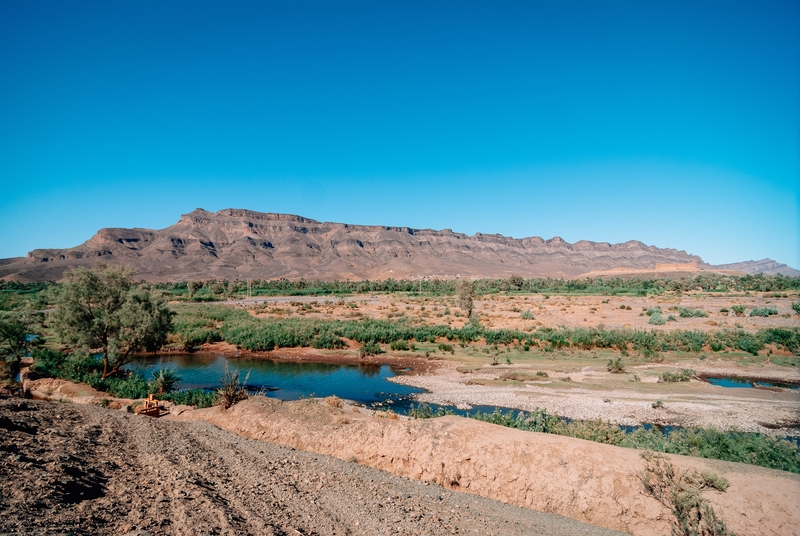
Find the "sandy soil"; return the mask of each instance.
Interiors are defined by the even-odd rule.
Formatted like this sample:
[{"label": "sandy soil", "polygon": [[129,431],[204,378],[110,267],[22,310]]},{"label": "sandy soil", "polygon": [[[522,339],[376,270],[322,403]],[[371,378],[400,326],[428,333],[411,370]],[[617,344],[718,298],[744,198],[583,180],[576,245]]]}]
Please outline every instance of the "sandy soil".
[{"label": "sandy soil", "polygon": [[[226,411],[215,408],[174,413],[171,418],[202,420],[244,435],[349,460],[411,478],[438,484],[448,488],[546,512],[556,513],[602,526],[639,535],[665,534],[669,531],[669,511],[656,500],[644,495],[637,473],[644,467],[640,452],[566,437],[520,431],[458,417],[419,420],[378,418],[346,406],[340,409],[316,401],[282,402],[262,397],[255,397]],[[800,534],[800,476],[741,464],[676,456],[670,456],[679,469],[710,470],[728,479],[732,485],[725,493],[709,493],[707,498],[738,535]]]},{"label": "sandy soil", "polygon": [[411,480],[361,465],[227,432],[205,422],[173,422],[104,409],[93,405],[8,399],[0,401],[0,480],[4,485],[0,500],[0,533],[19,535],[42,534],[90,534],[135,536],[168,535],[304,535],[477,534],[512,535],[539,534],[601,536],[617,533],[559,516],[537,512]]},{"label": "sandy soil", "polygon": [[[800,435],[799,423],[800,393],[791,390],[733,389],[715,386],[696,379],[678,384],[657,383],[657,375],[662,371],[692,368],[699,374],[719,375],[730,374],[747,375],[754,372],[761,377],[800,380],[800,375],[783,367],[735,367],[731,365],[687,361],[670,366],[646,364],[628,367],[628,373],[623,375],[610,374],[602,367],[577,367],[572,371],[567,367],[546,363],[488,366],[466,370],[454,362],[444,364],[426,374],[397,376],[390,381],[427,389],[427,393],[417,395],[418,401],[467,408],[478,405],[507,407],[530,411],[541,407],[553,414],[575,419],[600,419],[621,425],[635,425],[650,423],[677,426],[715,427],[721,429],[734,429],[786,436]],[[518,377],[514,373],[526,374],[526,381],[504,380],[503,377]],[[545,372],[549,377],[540,379],[535,376],[535,372]],[[661,408],[652,407],[656,399],[662,402]],[[634,373],[640,378],[640,382],[632,382]]]},{"label": "sandy soil", "polygon": [[[497,328],[529,329],[533,327],[586,326],[626,327],[657,330],[692,329],[711,331],[718,329],[740,329],[753,330],[766,327],[790,327],[800,325],[800,318],[793,314],[791,303],[799,300],[796,294],[776,298],[774,293],[731,294],[699,293],[685,293],[679,296],[671,293],[660,296],[641,297],[530,295],[507,296],[502,294],[488,295],[475,301],[475,311],[485,326]],[[458,328],[467,321],[458,308],[454,297],[412,297],[395,294],[391,295],[367,295],[342,298],[304,297],[283,297],[255,298],[230,303],[247,309],[257,317],[305,316],[311,318],[325,318],[350,319],[365,317],[383,319],[395,319],[403,317],[431,324],[448,324]],[[767,317],[735,316],[731,308],[735,305],[746,305],[746,315],[752,308],[774,307],[780,314]],[[643,311],[659,305],[667,316],[672,313],[677,320],[661,326],[648,325],[649,318]],[[679,307],[701,309],[708,313],[708,317],[680,318],[678,311],[669,309]],[[528,308],[535,318],[527,321],[520,316]]]}]

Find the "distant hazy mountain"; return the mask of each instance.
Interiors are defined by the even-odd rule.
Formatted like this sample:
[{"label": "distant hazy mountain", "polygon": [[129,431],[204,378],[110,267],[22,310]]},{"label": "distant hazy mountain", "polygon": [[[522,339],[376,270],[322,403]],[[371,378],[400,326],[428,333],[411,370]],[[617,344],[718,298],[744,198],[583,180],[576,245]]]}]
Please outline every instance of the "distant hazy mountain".
[{"label": "distant hazy mountain", "polygon": [[792,268],[785,264],[781,264],[771,259],[764,259],[757,261],[747,261],[729,264],[715,265],[715,268],[723,270],[732,270],[741,271],[749,274],[782,275],[792,277],[796,277],[800,276],[800,271]]},{"label": "distant hazy mountain", "polygon": [[[0,260],[0,277],[24,281],[59,280],[66,270],[80,266],[91,266],[98,261],[131,266],[137,278],[152,281],[205,280],[215,278],[238,279],[368,279],[465,276],[504,277],[516,274],[526,277],[573,277],[589,272],[619,268],[653,269],[656,263],[678,264],[696,262],[699,269],[715,269],[700,258],[674,249],[662,249],[635,241],[616,244],[581,241],[571,244],[557,237],[547,240],[537,237],[517,239],[495,234],[477,234],[470,236],[448,230],[414,229],[406,227],[369,226],[322,222],[298,216],[228,209],[214,213],[199,209],[181,217],[177,223],[162,230],[105,228],[80,246],[66,249],[39,249],[31,251],[26,258]],[[723,269],[749,271],[785,266],[766,260],[727,266]]]}]

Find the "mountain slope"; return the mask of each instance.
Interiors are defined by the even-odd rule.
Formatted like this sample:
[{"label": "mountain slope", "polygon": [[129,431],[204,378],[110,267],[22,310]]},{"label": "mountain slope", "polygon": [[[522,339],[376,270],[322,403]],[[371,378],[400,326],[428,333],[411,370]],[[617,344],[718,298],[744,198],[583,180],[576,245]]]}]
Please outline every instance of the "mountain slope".
[{"label": "mountain slope", "polygon": [[106,228],[83,244],[73,248],[32,250],[26,258],[0,260],[0,277],[25,281],[60,279],[65,271],[80,266],[91,266],[98,261],[131,266],[138,278],[151,281],[205,280],[214,278],[245,279],[303,278],[324,280],[470,276],[505,277],[516,274],[526,277],[572,277],[592,271],[620,268],[651,269],[658,263],[684,264],[697,263],[697,269],[712,269],[699,257],[673,249],[662,249],[635,241],[616,244],[581,241],[571,244],[558,237],[547,240],[537,237],[517,239],[495,234],[477,234],[470,236],[448,230],[415,229],[404,227],[353,225],[318,221],[294,215],[266,213],[228,208],[215,213],[199,209],[182,216],[176,224],[161,230]]},{"label": "mountain slope", "polygon": [[716,265],[715,267],[719,269],[740,271],[751,274],[778,275],[778,274],[791,277],[800,277],[800,271],[792,268],[785,264],[779,263],[771,259],[763,259],[758,261],[747,261],[735,263]]}]

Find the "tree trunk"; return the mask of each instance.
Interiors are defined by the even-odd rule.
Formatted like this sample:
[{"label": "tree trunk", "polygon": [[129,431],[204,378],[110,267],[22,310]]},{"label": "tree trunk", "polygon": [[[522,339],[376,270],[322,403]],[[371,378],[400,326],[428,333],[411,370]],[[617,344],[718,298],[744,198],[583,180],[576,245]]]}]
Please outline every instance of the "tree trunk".
[{"label": "tree trunk", "polygon": [[108,377],[111,373],[109,370],[109,368],[108,351],[107,347],[103,347],[103,370],[102,379],[104,379]]}]

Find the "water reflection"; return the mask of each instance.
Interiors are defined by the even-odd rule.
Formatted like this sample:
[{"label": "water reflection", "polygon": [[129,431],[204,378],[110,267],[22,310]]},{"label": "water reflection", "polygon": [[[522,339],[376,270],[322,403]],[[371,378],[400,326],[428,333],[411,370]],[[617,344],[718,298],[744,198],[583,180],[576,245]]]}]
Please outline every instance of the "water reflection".
[{"label": "water reflection", "polygon": [[772,387],[785,389],[798,390],[800,388],[797,384],[773,381],[754,380],[749,378],[731,377],[710,377],[704,378],[712,385],[730,388],[752,388],[757,386],[762,387]]},{"label": "water reflection", "polygon": [[173,354],[141,358],[133,363],[132,368],[141,372],[148,378],[158,369],[171,367],[180,377],[179,389],[196,388],[213,389],[219,387],[227,364],[231,371],[239,371],[242,380],[249,372],[248,387],[265,390],[269,396],[286,400],[293,400],[309,396],[324,397],[333,395],[367,404],[391,401],[402,406],[406,405],[411,395],[424,390],[385,381],[396,374],[389,366],[370,364],[348,365],[326,363],[284,362],[247,358],[228,358],[224,356],[204,354]]}]

